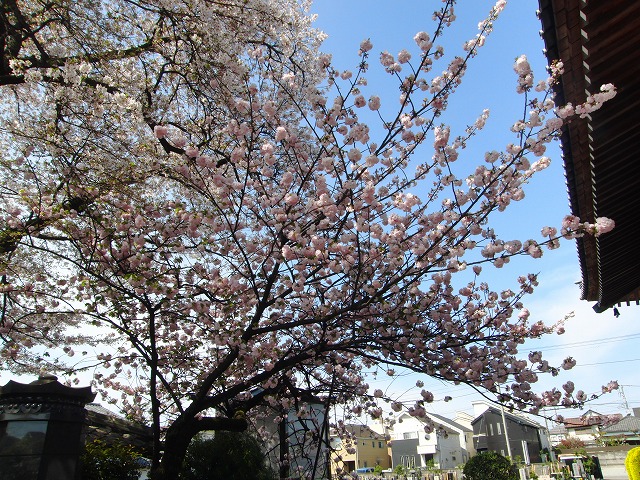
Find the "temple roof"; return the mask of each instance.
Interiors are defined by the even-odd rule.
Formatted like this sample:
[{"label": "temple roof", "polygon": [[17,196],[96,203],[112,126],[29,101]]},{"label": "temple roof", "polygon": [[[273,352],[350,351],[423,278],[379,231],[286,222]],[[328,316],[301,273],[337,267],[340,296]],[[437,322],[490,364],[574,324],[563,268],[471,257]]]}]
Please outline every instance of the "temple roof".
[{"label": "temple roof", "polygon": [[619,93],[599,110],[582,119],[574,119],[562,132],[562,146],[570,205],[573,214],[592,224],[596,217],[608,217],[616,222],[614,231],[597,238],[589,236],[577,240],[577,246],[582,278],[582,299],[596,302],[593,309],[600,312],[620,303],[640,300],[640,255],[635,252],[635,241],[640,232],[637,218],[640,211],[640,162],[637,157],[640,150],[640,24],[640,2],[624,0],[591,1],[581,0],[539,0],[542,31],[549,62],[559,59],[563,62],[564,72],[555,93],[558,105],[570,102],[574,105],[584,102],[588,93],[596,93],[602,84],[613,83]]}]

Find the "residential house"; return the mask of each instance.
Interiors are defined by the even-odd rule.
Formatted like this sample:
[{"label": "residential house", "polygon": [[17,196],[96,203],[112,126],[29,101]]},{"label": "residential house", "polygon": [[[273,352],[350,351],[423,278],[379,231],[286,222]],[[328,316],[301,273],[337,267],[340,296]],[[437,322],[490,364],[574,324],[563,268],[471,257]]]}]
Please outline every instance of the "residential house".
[{"label": "residential house", "polygon": [[568,437],[567,430],[563,424],[559,424],[549,429],[549,439],[552,446],[555,446],[559,444]]},{"label": "residential house", "polygon": [[604,427],[600,432],[600,441],[606,444],[619,443],[623,443],[633,445],[640,445],[640,408],[633,408],[633,415],[627,415],[615,423]]},{"label": "residential house", "polygon": [[[471,429],[445,417],[431,413],[427,414],[426,420],[403,413],[395,418],[395,422],[389,432],[391,437],[392,462],[393,466],[402,465],[408,468],[423,468],[431,464],[442,469],[454,468],[466,462],[475,452],[473,448],[473,433]],[[428,433],[424,430],[428,422],[436,427]]]},{"label": "residential house", "polygon": [[541,452],[543,448],[549,448],[548,436],[544,427],[524,416],[511,413],[505,410],[483,402],[477,402],[473,404],[476,415],[472,422],[475,451],[495,451],[505,456],[518,457],[527,464],[541,462],[542,458]]},{"label": "residential house", "polygon": [[366,425],[353,425],[345,425],[344,430],[340,436],[334,431],[331,436],[332,456],[331,460],[332,472],[335,476],[339,471],[349,473],[361,468],[375,468],[378,464],[383,470],[391,467],[388,444],[384,434],[376,432]]},{"label": "residential house", "polygon": [[454,416],[454,421],[459,424],[464,426],[471,430],[472,430],[472,426],[471,424],[475,417],[472,415],[465,412],[457,412],[455,418]]},{"label": "residential house", "polygon": [[581,441],[588,445],[594,445],[602,430],[606,426],[616,423],[622,419],[622,414],[604,415],[589,409],[586,413],[579,417],[564,418],[563,425],[564,429],[554,429],[554,435],[555,445],[566,439],[567,440],[576,439]]}]

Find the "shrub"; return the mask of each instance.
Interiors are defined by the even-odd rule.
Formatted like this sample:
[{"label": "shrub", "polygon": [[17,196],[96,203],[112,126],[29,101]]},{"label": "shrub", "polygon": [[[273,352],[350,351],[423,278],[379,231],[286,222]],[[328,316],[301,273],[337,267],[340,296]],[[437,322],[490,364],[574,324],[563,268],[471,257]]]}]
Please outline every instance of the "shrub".
[{"label": "shrub", "polygon": [[582,463],[586,473],[589,475],[596,475],[597,466],[595,462],[593,457],[589,455],[585,449],[581,449],[575,450],[575,454],[581,456]]},{"label": "shrub", "polygon": [[396,475],[400,476],[405,474],[405,469],[403,465],[398,465],[393,469],[393,473]]},{"label": "shrub", "polygon": [[85,450],[81,458],[82,480],[136,480],[140,477],[141,463],[141,454],[135,450],[132,446],[118,443],[106,443],[99,440],[95,440],[85,444]]},{"label": "shrub", "polygon": [[579,449],[585,447],[585,442],[577,437],[569,437],[560,441],[559,448],[564,449]]},{"label": "shrub", "polygon": [[184,460],[179,480],[273,480],[277,478],[277,473],[267,464],[265,456],[257,440],[247,433],[217,431],[214,438],[207,438],[197,437],[192,440]]},{"label": "shrub", "polygon": [[465,465],[463,471],[466,480],[518,480],[518,473],[516,467],[505,457],[495,452],[482,452],[471,458]]},{"label": "shrub", "polygon": [[640,480],[640,447],[636,447],[628,451],[625,461],[625,467],[630,480]]}]

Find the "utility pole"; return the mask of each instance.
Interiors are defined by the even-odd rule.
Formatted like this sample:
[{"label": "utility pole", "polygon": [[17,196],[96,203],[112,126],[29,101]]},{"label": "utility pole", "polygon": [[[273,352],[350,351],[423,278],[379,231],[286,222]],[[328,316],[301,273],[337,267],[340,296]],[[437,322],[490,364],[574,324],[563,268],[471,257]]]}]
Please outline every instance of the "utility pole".
[{"label": "utility pole", "polygon": [[505,416],[504,407],[500,402],[500,407],[504,431],[508,457],[509,457],[512,462],[513,460],[508,433],[508,432],[507,424]]},{"label": "utility pole", "polygon": [[543,415],[545,422],[545,434],[546,434],[549,447],[549,456],[551,461],[554,462],[556,461],[555,454],[553,450],[553,445],[552,447],[551,442],[550,431],[548,423],[548,418],[546,412],[545,413],[543,409],[544,414]]},{"label": "utility pole", "polygon": [[[506,420],[505,415],[503,403],[499,402],[503,426],[504,430],[505,438],[507,449],[507,454],[511,461],[513,462],[513,460],[508,433],[508,429]],[[497,389],[498,393],[500,393],[500,389],[498,385]]]},{"label": "utility pole", "polygon": [[624,406],[627,413],[628,414],[633,414],[633,412],[630,408],[625,395],[624,391],[624,387],[621,385],[619,386],[620,392],[620,396],[622,397]]}]

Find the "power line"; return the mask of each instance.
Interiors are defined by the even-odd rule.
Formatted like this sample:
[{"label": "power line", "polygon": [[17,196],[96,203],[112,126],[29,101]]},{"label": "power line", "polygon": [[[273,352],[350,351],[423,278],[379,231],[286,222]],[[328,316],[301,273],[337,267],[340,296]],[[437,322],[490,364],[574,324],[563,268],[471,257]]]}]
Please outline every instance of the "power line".
[{"label": "power line", "polygon": [[607,364],[621,363],[632,362],[640,361],[640,357],[636,359],[632,359],[613,361],[603,362],[584,364],[579,364],[581,363],[576,364],[573,368],[575,368],[579,366],[583,367],[586,366],[595,366]]},{"label": "power line", "polygon": [[569,343],[565,343],[560,345],[553,345],[538,347],[535,348],[538,350],[546,350],[546,351],[559,349],[563,349],[569,347],[578,347],[589,346],[595,344],[614,343],[629,340],[640,337],[640,333],[634,333],[634,334],[590,340]]}]

